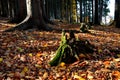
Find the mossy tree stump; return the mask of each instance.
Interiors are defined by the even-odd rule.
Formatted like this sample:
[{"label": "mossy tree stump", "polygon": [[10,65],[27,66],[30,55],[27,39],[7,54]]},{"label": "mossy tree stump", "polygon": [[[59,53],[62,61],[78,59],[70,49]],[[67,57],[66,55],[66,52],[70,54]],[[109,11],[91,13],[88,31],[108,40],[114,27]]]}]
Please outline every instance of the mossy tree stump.
[{"label": "mossy tree stump", "polygon": [[76,39],[74,33],[71,31],[70,30],[69,37],[67,36],[64,30],[62,32],[61,41],[60,45],[56,52],[56,56],[55,54],[54,58],[48,63],[52,66],[56,66],[62,62],[69,63],[71,63],[75,61],[76,60],[80,60],[79,55],[81,53],[85,54],[88,53],[93,53],[94,52],[94,48],[93,45],[90,44],[89,41],[85,40],[82,40]]}]

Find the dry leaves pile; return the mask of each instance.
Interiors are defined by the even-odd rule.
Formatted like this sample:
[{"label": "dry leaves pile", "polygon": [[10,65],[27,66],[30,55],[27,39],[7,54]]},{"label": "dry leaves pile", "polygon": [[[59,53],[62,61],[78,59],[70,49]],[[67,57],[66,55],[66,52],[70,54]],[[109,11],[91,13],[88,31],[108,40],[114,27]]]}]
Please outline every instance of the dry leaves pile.
[{"label": "dry leaves pile", "polygon": [[[76,37],[77,36],[82,39],[86,39],[90,41],[91,43],[95,45],[97,50],[92,54],[85,54],[87,55],[81,54],[79,55],[81,59],[80,61],[77,61],[72,64],[66,64],[63,62],[58,66],[54,67],[56,66],[51,67],[48,63],[52,56],[53,56],[59,45],[61,34],[61,33],[54,32],[38,31],[34,30],[24,31],[6,32],[2,32],[2,27],[5,28],[5,26],[0,26],[1,27],[0,38],[0,80],[4,79],[11,80],[17,80],[22,79],[29,80],[119,80],[120,78],[120,51],[119,52],[120,46],[120,31],[118,31],[118,29],[113,28],[101,27],[97,27],[92,30],[91,31],[90,29],[91,33],[76,33]],[[74,28],[78,28],[78,26],[77,26]],[[74,27],[74,25],[70,25],[72,26]]]}]

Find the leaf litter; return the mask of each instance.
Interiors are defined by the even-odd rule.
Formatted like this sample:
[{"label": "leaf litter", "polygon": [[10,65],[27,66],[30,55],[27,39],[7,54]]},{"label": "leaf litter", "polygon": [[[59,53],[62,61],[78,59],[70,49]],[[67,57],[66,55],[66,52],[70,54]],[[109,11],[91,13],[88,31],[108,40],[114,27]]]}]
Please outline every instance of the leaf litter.
[{"label": "leaf litter", "polygon": [[[89,31],[92,33],[76,33],[75,35],[79,36],[78,37],[78,38],[90,40],[89,41],[96,46],[96,51],[92,54],[87,54],[85,55],[81,53],[79,56],[81,61],[77,61],[71,64],[65,64],[63,61],[60,65],[51,67],[48,63],[53,56],[54,56],[55,52],[59,46],[60,42],[61,33],[55,32],[50,32],[33,30],[32,32],[26,31],[5,32],[1,32],[3,31],[2,27],[5,28],[9,28],[5,26],[7,25],[3,25],[0,29],[1,29],[0,36],[0,80],[3,79],[9,79],[7,80],[16,79],[20,79],[27,80],[25,79],[40,80],[119,80],[120,78],[120,30],[119,32],[116,28],[110,27],[103,27],[97,26],[93,29]],[[77,24],[66,26],[62,24],[58,25],[63,28],[65,27],[66,29],[72,26],[72,28],[78,29],[79,25]]]}]

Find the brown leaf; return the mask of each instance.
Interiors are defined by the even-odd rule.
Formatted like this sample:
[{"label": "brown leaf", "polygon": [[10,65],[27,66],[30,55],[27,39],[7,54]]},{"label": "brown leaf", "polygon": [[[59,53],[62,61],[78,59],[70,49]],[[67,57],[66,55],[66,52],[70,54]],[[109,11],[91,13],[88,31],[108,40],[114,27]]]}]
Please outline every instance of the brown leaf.
[{"label": "brown leaf", "polygon": [[46,79],[48,78],[48,73],[46,71],[43,75],[43,78]]}]

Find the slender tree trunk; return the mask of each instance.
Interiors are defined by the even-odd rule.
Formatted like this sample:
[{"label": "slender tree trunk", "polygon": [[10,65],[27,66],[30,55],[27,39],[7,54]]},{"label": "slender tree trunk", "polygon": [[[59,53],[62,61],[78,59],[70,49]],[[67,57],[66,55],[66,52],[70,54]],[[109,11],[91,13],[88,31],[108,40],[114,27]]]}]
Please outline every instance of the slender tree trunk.
[{"label": "slender tree trunk", "polygon": [[77,19],[76,21],[77,17],[76,8],[76,0],[71,0],[71,2],[72,6],[71,4],[72,12],[71,18],[72,20],[71,19],[72,23],[76,23]]},{"label": "slender tree trunk", "polygon": [[98,25],[99,24],[98,17],[98,0],[95,0],[95,24]]},{"label": "slender tree trunk", "polygon": [[118,28],[120,28],[120,0],[115,0],[115,24],[116,22],[115,26]]},{"label": "slender tree trunk", "polygon": [[7,3],[8,0],[1,0],[1,4],[2,14],[3,17],[7,17],[8,6]]},{"label": "slender tree trunk", "polygon": [[1,4],[2,6],[1,0],[0,1],[0,17],[2,14],[2,7]]},{"label": "slender tree trunk", "polygon": [[82,0],[80,0],[80,22],[82,22]]},{"label": "slender tree trunk", "polygon": [[92,0],[92,23],[94,23],[94,0]]},{"label": "slender tree trunk", "polygon": [[62,1],[61,4],[61,16],[64,21],[65,19],[65,0],[60,0]]},{"label": "slender tree trunk", "polygon": [[[41,0],[41,4],[42,14],[44,19],[46,23],[49,23],[54,25],[55,23],[49,20],[49,18],[47,16],[45,8],[45,1],[43,0]],[[55,13],[54,12],[54,14],[55,14]]]},{"label": "slender tree trunk", "polygon": [[99,22],[103,21],[102,20],[102,16],[103,8],[103,0],[99,0],[100,2],[100,8],[99,12],[100,10],[99,15]]}]

